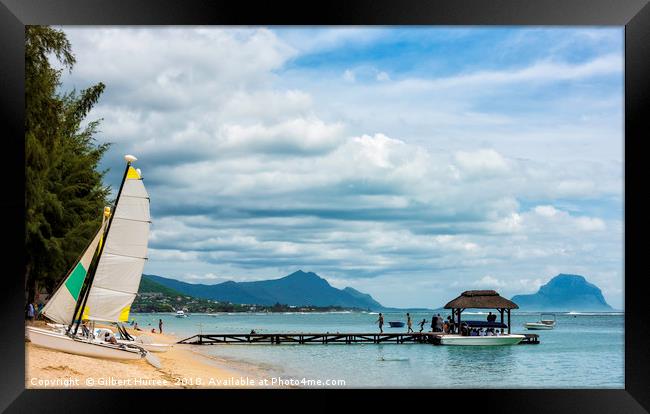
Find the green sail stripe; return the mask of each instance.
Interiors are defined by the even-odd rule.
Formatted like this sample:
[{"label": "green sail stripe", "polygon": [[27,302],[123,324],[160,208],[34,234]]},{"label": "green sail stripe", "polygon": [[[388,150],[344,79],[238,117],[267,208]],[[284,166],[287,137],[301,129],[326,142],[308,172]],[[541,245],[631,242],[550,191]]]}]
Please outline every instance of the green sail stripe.
[{"label": "green sail stripe", "polygon": [[66,287],[74,299],[77,300],[87,272],[83,266],[80,261],[70,275],[68,279],[65,283]]}]

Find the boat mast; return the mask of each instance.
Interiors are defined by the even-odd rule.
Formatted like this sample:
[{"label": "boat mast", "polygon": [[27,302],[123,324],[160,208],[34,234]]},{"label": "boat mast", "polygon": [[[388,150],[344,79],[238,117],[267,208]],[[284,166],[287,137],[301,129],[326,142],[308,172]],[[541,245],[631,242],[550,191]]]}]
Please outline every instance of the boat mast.
[{"label": "boat mast", "polygon": [[[68,327],[66,333],[70,334],[73,324],[75,326],[71,336],[75,336],[78,330],[83,314],[83,310],[85,307],[88,299],[90,288],[92,285],[99,261],[103,252],[114,216],[117,208],[122,190],[127,177],[130,166],[132,161],[136,160],[136,158],[126,154],[125,159],[127,163],[121,184],[118,192],[113,210],[108,223],[100,249],[89,272],[86,285],[84,287],[83,293],[79,295],[72,318],[72,322]],[[76,322],[76,316],[79,312],[79,320]]]}]

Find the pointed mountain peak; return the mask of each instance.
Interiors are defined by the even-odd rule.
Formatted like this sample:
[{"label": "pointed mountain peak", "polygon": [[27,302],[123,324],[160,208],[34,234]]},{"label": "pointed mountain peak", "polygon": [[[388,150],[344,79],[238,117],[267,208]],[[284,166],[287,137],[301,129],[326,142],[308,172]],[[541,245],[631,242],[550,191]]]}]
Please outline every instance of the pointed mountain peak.
[{"label": "pointed mountain peak", "polygon": [[304,272],[303,270],[299,269],[299,270],[288,275],[284,277],[287,278],[311,278],[322,279],[316,274],[312,272]]},{"label": "pointed mountain peak", "polygon": [[581,275],[559,273],[561,274],[559,274],[550,280],[560,280],[564,279],[567,280],[586,281],[585,277]]}]

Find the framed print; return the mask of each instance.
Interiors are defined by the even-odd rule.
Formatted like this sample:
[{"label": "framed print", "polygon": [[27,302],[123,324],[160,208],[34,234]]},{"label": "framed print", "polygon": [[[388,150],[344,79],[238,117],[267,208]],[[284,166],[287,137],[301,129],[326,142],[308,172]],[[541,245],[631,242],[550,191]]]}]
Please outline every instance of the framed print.
[{"label": "framed print", "polygon": [[147,400],[161,404],[179,395],[190,404],[229,397],[270,407],[295,394],[355,391],[382,402],[395,388],[403,392],[396,400],[449,401],[462,411],[485,409],[501,412],[648,412],[648,316],[643,307],[642,266],[644,230],[642,216],[643,141],[648,108],[649,7],[645,1],[495,2],[329,2],[306,8],[275,4],[144,1],[131,4],[2,0],[2,95],[7,142],[13,145],[3,163],[7,183],[3,205],[9,247],[5,315],[3,408],[11,412],[42,410],[68,411]]}]

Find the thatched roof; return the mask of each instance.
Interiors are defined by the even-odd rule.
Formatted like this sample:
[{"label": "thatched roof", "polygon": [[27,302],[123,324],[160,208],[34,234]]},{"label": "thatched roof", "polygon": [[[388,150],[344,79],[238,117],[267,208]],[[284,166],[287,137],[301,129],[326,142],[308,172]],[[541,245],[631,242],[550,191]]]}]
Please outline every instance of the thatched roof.
[{"label": "thatched roof", "polygon": [[463,292],[460,296],[451,301],[444,306],[445,309],[458,308],[479,308],[494,309],[498,308],[511,309],[515,309],[519,308],[517,304],[507,299],[502,297],[494,290],[474,290]]}]

